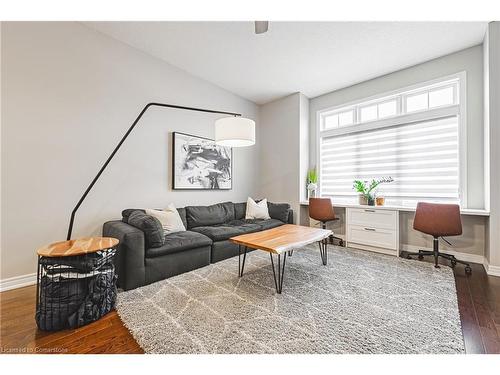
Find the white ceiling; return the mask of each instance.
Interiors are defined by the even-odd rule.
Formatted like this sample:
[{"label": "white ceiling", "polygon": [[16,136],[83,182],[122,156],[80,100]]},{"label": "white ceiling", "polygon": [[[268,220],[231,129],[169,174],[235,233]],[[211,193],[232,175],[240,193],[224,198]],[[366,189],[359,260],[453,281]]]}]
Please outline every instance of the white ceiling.
[{"label": "white ceiling", "polygon": [[86,25],[163,60],[188,72],[259,104],[265,103],[286,95],[300,91],[310,98],[407,67],[481,43],[487,26],[487,22],[271,22],[267,34],[254,35],[253,22],[87,22]]}]

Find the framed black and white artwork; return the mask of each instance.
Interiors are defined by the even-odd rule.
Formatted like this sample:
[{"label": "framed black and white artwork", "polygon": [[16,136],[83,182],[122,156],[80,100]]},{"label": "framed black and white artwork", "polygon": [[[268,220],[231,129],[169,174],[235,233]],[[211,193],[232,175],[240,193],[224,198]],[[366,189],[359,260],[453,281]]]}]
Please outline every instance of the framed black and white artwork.
[{"label": "framed black and white artwork", "polygon": [[232,148],[224,146],[217,145],[214,140],[177,132],[173,132],[173,174],[172,178],[173,184],[173,189],[179,190],[183,189],[196,190],[219,190],[232,189]]}]

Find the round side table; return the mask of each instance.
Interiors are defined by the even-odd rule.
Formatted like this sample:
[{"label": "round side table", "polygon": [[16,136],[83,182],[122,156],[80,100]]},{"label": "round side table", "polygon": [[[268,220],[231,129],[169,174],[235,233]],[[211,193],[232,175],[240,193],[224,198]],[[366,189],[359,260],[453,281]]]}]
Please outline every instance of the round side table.
[{"label": "round side table", "polygon": [[38,258],[36,298],[36,323],[41,330],[52,331],[79,327],[97,320],[114,308],[117,294],[115,270],[113,260],[119,240],[111,237],[89,237],[49,244],[37,250]]}]

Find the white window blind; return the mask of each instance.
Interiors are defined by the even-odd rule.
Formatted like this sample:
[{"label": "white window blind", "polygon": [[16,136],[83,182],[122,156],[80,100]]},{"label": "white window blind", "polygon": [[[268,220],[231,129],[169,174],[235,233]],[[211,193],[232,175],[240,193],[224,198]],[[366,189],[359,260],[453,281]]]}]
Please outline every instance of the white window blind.
[{"label": "white window blind", "polygon": [[459,165],[459,116],[449,117],[425,121],[339,135],[320,137],[320,189],[322,196],[351,199],[358,194],[352,189],[354,179],[366,180],[377,179],[391,176],[395,182],[380,185],[379,194],[384,195],[388,201],[394,200],[403,205],[413,205],[420,200],[448,202],[460,202]]}]

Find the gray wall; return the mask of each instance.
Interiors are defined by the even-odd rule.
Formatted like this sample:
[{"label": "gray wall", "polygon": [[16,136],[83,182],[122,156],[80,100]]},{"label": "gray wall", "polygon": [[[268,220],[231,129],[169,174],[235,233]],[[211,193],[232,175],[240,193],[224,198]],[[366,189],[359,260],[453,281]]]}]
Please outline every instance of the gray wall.
[{"label": "gray wall", "polygon": [[265,197],[269,200],[277,202],[289,202],[293,207],[295,214],[295,221],[297,222],[302,189],[305,189],[304,179],[307,168],[307,149],[300,149],[301,139],[307,138],[308,100],[302,93],[296,93],[261,106],[259,117],[261,131],[258,138],[260,150],[259,186],[258,190],[260,197]]},{"label": "gray wall", "polygon": [[[2,24],[1,106],[2,228],[1,249],[1,279],[32,273],[36,271],[36,247],[65,238],[70,211],[102,163],[145,104],[153,101],[239,112],[258,121],[258,109],[256,105],[205,81],[196,78],[163,62],[77,23],[27,22]],[[170,201],[179,206],[227,201],[243,201],[256,191],[258,163],[258,146],[234,150],[234,189],[227,191],[171,192],[171,131],[179,131],[213,138],[215,115],[174,110],[154,109],[147,113],[111,163],[79,211],[74,228],[74,237],[100,234],[103,221],[120,217],[121,209],[128,207],[165,207]]]},{"label": "gray wall", "polygon": [[334,106],[341,105],[345,103],[398,89],[403,87],[438,78],[465,70],[467,74],[467,172],[468,176],[467,187],[467,199],[469,208],[484,208],[484,160],[483,149],[484,145],[483,132],[483,59],[482,44],[399,71],[386,75],[317,97],[310,100],[310,162],[313,167],[316,163],[316,117],[317,111]]}]

